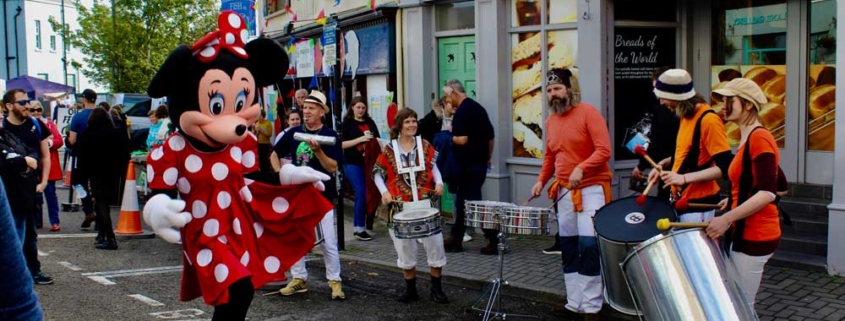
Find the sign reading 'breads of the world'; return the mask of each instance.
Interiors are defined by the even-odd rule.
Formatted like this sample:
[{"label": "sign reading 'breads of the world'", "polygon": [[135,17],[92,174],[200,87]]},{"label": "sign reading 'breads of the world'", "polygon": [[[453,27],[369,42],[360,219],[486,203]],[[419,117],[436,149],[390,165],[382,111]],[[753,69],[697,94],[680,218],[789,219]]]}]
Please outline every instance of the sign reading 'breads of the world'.
[{"label": "sign reading 'breads of the world'", "polygon": [[614,29],[614,89],[615,119],[616,129],[615,134],[616,150],[614,154],[617,160],[632,159],[637,157],[625,147],[627,129],[638,123],[657,103],[653,90],[651,76],[655,69],[662,66],[674,67],[676,59],[676,28],[627,28],[619,27]]}]

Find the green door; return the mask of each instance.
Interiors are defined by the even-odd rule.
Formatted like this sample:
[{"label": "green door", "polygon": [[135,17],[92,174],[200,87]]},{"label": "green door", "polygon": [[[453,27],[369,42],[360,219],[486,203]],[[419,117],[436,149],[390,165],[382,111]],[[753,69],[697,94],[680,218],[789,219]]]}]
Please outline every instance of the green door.
[{"label": "green door", "polygon": [[476,57],[474,36],[464,36],[460,37],[438,38],[438,77],[440,86],[444,85],[447,80],[452,79],[459,79],[463,84],[469,97],[475,99],[476,97],[475,87]]},{"label": "green door", "polygon": [[[470,98],[476,99],[476,83],[475,79],[476,65],[475,40],[474,36],[464,36],[460,37],[438,38],[438,71],[439,87],[442,87],[449,79],[457,79],[461,81],[467,93]],[[441,212],[452,213],[453,211],[454,201],[451,194],[447,193],[443,194],[441,205]],[[443,189],[448,191],[448,185]]]}]

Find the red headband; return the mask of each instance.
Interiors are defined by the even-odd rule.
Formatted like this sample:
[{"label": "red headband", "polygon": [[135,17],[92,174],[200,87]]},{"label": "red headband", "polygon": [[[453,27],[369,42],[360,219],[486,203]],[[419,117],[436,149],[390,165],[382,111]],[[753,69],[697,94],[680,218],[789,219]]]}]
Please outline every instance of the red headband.
[{"label": "red headband", "polygon": [[244,49],[245,44],[249,36],[245,20],[239,15],[232,11],[228,10],[220,13],[218,17],[218,30],[209,33],[196,42],[191,46],[191,50],[198,59],[203,62],[209,62],[215,59],[221,49],[225,49],[236,56],[243,59],[248,59],[247,53]]}]

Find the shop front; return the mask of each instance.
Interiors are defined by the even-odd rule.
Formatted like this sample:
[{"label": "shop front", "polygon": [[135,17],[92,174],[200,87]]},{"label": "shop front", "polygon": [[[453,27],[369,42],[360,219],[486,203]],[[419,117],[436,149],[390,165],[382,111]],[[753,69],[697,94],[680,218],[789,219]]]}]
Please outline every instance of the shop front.
[{"label": "shop front", "polygon": [[[845,244],[838,234],[826,232],[845,229],[845,217],[834,197],[845,190],[845,151],[837,147],[835,113],[838,8],[835,0],[698,1],[668,0],[650,1],[648,5],[630,0],[483,0],[475,1],[401,1],[404,97],[407,105],[426,113],[431,100],[440,95],[440,85],[450,77],[465,80],[474,89],[470,94],[486,108],[497,131],[492,170],[485,184],[485,199],[523,203],[539,173],[548,128],[542,126],[548,115],[543,77],[549,68],[570,67],[580,79],[582,100],[595,106],[605,116],[614,148],[611,164],[614,171],[613,190],[616,198],[636,194],[628,188],[632,170],[639,160],[626,145],[656,102],[652,93],[652,71],[661,66],[684,68],[692,74],[696,91],[709,102],[709,93],[735,77],[746,77],[761,86],[769,101],[761,110],[761,121],[776,137],[781,155],[781,166],[796,191],[817,191],[812,202],[831,205],[829,211],[800,222],[816,229],[785,236],[782,249],[798,251],[793,245],[806,236],[812,257],[824,259],[830,271],[841,273],[845,265],[845,252],[833,244]],[[733,147],[740,143],[737,127],[727,124],[727,134]],[[534,200],[531,205],[548,205],[550,200]],[[471,75],[446,73],[453,68]]]}]

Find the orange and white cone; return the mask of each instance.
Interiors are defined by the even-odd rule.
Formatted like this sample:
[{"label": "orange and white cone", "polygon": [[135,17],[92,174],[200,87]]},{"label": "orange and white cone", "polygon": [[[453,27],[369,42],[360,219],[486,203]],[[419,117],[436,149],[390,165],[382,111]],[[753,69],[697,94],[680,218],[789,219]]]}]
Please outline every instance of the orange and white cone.
[{"label": "orange and white cone", "polygon": [[63,182],[63,186],[66,187],[70,187],[71,185],[71,174],[72,166],[74,158],[72,157],[68,157],[65,163],[65,173]]},{"label": "orange and white cone", "polygon": [[116,234],[142,234],[143,232],[141,224],[138,198],[137,194],[135,170],[134,164],[130,161],[127,171],[121,206],[120,214],[117,227],[115,231]]}]

